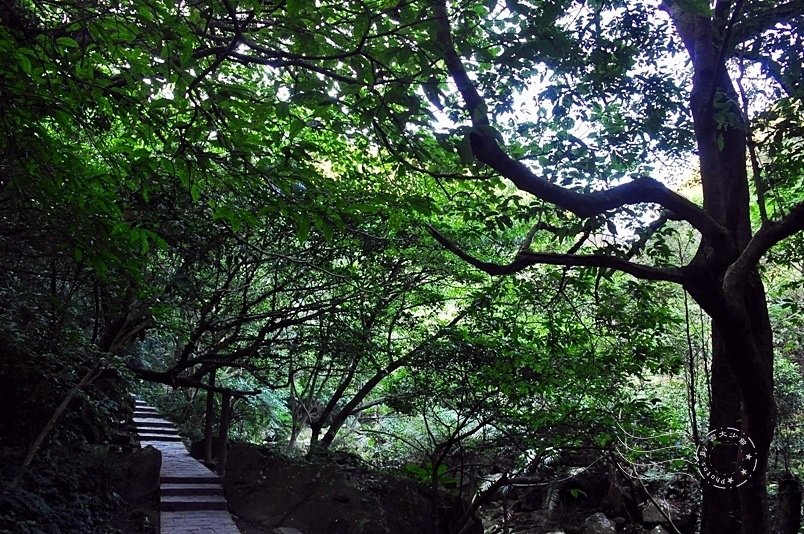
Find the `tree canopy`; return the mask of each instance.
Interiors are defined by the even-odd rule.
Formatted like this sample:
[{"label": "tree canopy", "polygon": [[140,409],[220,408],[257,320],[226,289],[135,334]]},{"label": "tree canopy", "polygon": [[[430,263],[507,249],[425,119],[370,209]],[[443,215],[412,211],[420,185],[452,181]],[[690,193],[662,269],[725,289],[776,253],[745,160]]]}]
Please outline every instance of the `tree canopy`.
[{"label": "tree canopy", "polygon": [[[312,425],[314,440],[329,446],[348,419],[377,406],[433,416],[435,407],[474,414],[452,430],[499,421],[537,435],[556,421],[522,416],[537,403],[598,428],[592,440],[606,442],[606,412],[621,414],[629,393],[606,400],[606,391],[643,373],[679,372],[684,364],[677,338],[683,317],[668,299],[687,294],[711,319],[711,360],[709,428],[737,427],[754,441],[760,456],[757,471],[735,494],[705,487],[701,532],[769,533],[768,460],[775,429],[774,337],[763,275],[799,267],[804,213],[802,142],[802,30],[804,7],[798,2],[669,0],[665,2],[412,0],[164,2],[160,0],[78,2],[9,0],[0,5],[0,210],[0,299],[5,335],[22,346],[33,339],[54,366],[69,343],[87,345],[139,379],[179,387],[255,396],[288,387],[296,405],[290,418]],[[72,371],[96,364],[90,359],[70,361]],[[322,402],[312,418],[311,402]]]}]

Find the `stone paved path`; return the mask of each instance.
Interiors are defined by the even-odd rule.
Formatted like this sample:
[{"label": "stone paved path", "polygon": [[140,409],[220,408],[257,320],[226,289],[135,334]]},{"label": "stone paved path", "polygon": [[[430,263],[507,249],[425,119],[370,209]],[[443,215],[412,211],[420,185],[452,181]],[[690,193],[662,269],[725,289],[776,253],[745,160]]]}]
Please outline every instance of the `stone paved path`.
[{"label": "stone paved path", "polygon": [[160,517],[162,534],[241,534],[229,513],[219,477],[190,456],[172,423],[160,417],[155,409],[138,400],[135,409],[134,420],[143,447],[150,445],[162,451],[162,466],[160,476],[161,510]]}]

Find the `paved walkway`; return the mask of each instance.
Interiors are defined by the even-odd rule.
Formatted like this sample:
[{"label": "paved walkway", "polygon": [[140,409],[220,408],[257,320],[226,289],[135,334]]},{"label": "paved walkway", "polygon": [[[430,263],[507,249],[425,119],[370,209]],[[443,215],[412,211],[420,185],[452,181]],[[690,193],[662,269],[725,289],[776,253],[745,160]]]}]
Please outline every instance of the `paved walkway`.
[{"label": "paved walkway", "polygon": [[161,532],[165,534],[240,534],[228,510],[220,478],[214,473],[190,456],[172,423],[160,417],[155,409],[138,400],[135,409],[134,420],[143,447],[150,445],[162,452],[162,466],[160,476],[160,512]]}]

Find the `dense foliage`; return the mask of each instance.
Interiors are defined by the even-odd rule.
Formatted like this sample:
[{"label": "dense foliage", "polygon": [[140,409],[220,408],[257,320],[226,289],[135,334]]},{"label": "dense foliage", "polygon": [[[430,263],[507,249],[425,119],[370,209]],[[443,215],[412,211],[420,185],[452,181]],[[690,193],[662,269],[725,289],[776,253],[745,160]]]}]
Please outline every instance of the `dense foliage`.
[{"label": "dense foliage", "polygon": [[[379,465],[405,464],[412,475],[481,500],[489,484],[468,488],[454,476],[471,452],[478,474],[499,485],[538,471],[568,451],[591,451],[639,479],[656,461],[694,474],[694,449],[709,427],[738,425],[756,440],[762,456],[757,476],[731,501],[704,489],[703,532],[741,516],[743,532],[769,532],[768,484],[783,471],[798,472],[796,423],[801,406],[801,328],[802,126],[801,6],[796,2],[700,2],[384,1],[81,2],[9,0],[0,4],[0,319],[0,429],[12,484],[25,483],[62,445],[80,448],[108,444],[127,398],[119,380],[185,422],[187,435],[202,438],[207,396],[234,395],[232,436],[297,451],[344,447]],[[41,505],[34,497],[0,508],[8,521]],[[117,380],[114,392],[94,391],[105,376]]]}]

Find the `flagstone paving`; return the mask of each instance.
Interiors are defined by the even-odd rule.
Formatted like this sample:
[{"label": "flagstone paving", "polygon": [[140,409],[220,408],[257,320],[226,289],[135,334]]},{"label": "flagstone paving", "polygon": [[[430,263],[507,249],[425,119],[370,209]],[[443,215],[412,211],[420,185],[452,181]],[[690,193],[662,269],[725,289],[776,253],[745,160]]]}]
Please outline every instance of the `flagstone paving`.
[{"label": "flagstone paving", "polygon": [[156,410],[138,399],[135,406],[134,421],[143,447],[150,445],[162,452],[162,465],[160,475],[160,511],[161,534],[241,534],[228,510],[227,502],[223,493],[220,477],[190,456],[173,424],[160,416]]}]

